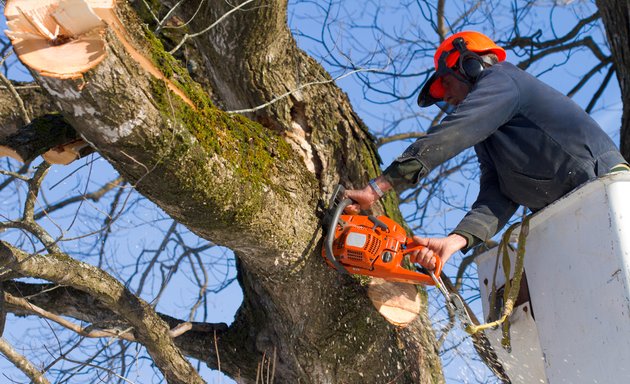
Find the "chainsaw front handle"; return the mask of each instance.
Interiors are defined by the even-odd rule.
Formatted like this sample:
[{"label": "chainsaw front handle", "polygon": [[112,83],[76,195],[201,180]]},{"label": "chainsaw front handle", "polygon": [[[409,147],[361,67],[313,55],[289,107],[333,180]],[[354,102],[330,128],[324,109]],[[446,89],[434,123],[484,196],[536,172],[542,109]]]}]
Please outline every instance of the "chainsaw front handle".
[{"label": "chainsaw front handle", "polygon": [[[333,242],[335,235],[335,231],[341,215],[344,209],[349,205],[353,204],[353,201],[350,199],[344,199],[340,202],[339,202],[330,220],[327,231],[325,241],[325,246],[326,256],[328,260],[340,273],[345,274],[349,274],[345,267],[335,259],[333,252]],[[335,196],[337,192],[334,193],[333,200]]]},{"label": "chainsaw front handle", "polygon": [[[441,259],[438,255],[434,253],[434,258],[435,266],[434,270],[429,272],[433,272],[436,276],[440,276],[442,269],[443,264]],[[413,247],[407,249],[403,251],[403,254],[409,254],[413,252],[422,250],[423,249],[427,247],[420,245]],[[410,257],[410,262],[415,263],[416,263],[415,255],[414,258]]]}]

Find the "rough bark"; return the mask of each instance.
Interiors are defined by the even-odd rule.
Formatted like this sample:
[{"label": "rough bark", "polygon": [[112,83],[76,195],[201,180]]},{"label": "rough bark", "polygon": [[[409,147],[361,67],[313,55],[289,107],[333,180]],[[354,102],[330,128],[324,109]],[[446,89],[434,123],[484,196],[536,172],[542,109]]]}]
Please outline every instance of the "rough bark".
[{"label": "rough bark", "polygon": [[60,284],[67,284],[100,300],[103,305],[129,323],[133,328],[134,335],[139,342],[143,344],[169,383],[202,383],[203,381],[191,365],[182,355],[169,336],[167,326],[155,313],[148,303],[136,297],[119,282],[103,271],[95,267],[79,262],[64,254],[56,253],[45,255],[30,255],[4,242],[0,242],[0,265],[2,269],[6,268],[26,276],[48,280]]},{"label": "rough bark", "polygon": [[72,147],[78,151],[67,154],[70,160],[85,156],[95,150],[83,142],[72,127],[63,117],[54,106],[54,101],[35,84],[14,83],[6,80],[14,92],[9,91],[6,86],[0,89],[0,156],[10,156],[25,163],[32,161],[38,156],[43,155],[49,162],[66,164],[71,161],[58,161],[59,155],[71,149],[63,146],[73,143]]},{"label": "rough bark", "polygon": [[[58,109],[54,107],[53,101],[47,94],[43,93],[39,86],[33,84],[13,83],[18,95],[23,101],[27,114],[32,118],[48,114],[58,112]],[[4,140],[4,138],[14,133],[20,128],[26,124],[17,107],[17,103],[12,94],[6,87],[2,86],[0,89],[0,140]]]},{"label": "rough bark", "polygon": [[[27,298],[30,303],[55,314],[73,318],[79,321],[89,324],[88,328],[97,329],[116,329],[121,330],[128,329],[131,325],[128,321],[86,292],[71,287],[52,284],[34,284],[12,281],[4,284],[4,292],[18,298]],[[191,329],[173,340],[185,355],[207,362],[211,368],[217,368],[217,358],[214,345],[214,338],[215,332],[219,340],[223,339],[227,333],[241,333],[246,331],[233,327],[229,327],[224,323],[207,323],[191,322]],[[225,343],[218,343],[219,354],[223,368],[229,369],[225,372],[236,377],[241,357],[238,350],[235,355]],[[166,314],[158,313],[159,317],[172,329],[186,322]],[[6,304],[6,311],[18,316],[26,316],[33,315],[32,311]]]},{"label": "rough bark", "polygon": [[[353,278],[341,276],[327,267],[320,256],[322,207],[336,182],[357,186],[378,173],[378,160],[372,139],[353,111],[345,95],[332,83],[309,87],[249,116],[257,122],[223,111],[212,104],[208,95],[225,110],[251,108],[306,83],[331,79],[320,66],[297,48],[286,25],[286,1],[265,1],[251,9],[238,13],[195,41],[195,51],[202,58],[209,88],[205,93],[163,49],[161,43],[143,29],[134,12],[122,5],[118,12],[134,45],[192,100],[193,108],[134,61],[114,32],[106,31],[107,57],[80,81],[37,77],[37,82],[51,95],[67,121],[110,162],[140,192],[200,236],[233,249],[239,261],[239,278],[245,299],[233,325],[218,338],[224,354],[238,357],[238,364],[226,369],[241,383],[255,382],[257,364],[263,354],[277,353],[275,376],[278,382],[348,383],[367,382],[427,383],[443,381],[433,335],[425,310],[419,320],[402,330],[384,321],[367,299],[365,287]],[[204,15],[190,28],[200,30],[228,10],[225,2],[213,1],[204,6]],[[212,340],[200,339],[208,356],[202,358],[212,367],[214,358],[207,348]],[[398,214],[392,197],[385,200],[390,215]]]},{"label": "rough bark", "polygon": [[630,159],[630,3],[626,0],[597,0],[596,3],[599,9],[606,31],[615,67],[615,70],[620,87],[623,110],[621,125],[620,145],[621,151],[627,161]]},{"label": "rough bark", "polygon": [[21,158],[25,162],[31,161],[51,149],[78,139],[77,133],[73,129],[60,114],[48,114],[38,117],[26,125],[19,128],[11,134],[0,140],[0,145],[6,147],[13,149]]}]

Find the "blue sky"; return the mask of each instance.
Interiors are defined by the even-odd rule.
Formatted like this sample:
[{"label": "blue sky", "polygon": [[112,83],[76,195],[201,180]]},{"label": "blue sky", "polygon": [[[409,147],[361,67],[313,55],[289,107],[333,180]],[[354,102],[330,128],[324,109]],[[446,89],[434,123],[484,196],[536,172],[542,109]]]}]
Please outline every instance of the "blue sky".
[{"label": "blue sky", "polygon": [[[421,72],[430,68],[430,61],[418,54],[418,59],[411,60],[407,55],[416,45],[413,40],[396,42],[385,34],[417,36],[438,43],[423,17],[431,10],[410,3],[406,11],[385,4],[377,15],[384,30],[378,31],[367,28],[375,16],[372,2],[344,1],[342,6],[330,6],[333,18],[322,18],[323,2],[291,2],[289,21],[302,48],[317,55],[333,76],[340,76],[344,71],[325,62],[351,63],[360,67],[387,71],[395,69],[403,74],[395,83],[396,95],[404,98],[395,102],[385,103],[392,95],[380,95],[371,91],[365,92],[365,83],[360,81],[360,74],[347,77],[337,82],[348,94],[359,115],[375,133],[382,132],[390,119],[405,118],[394,132],[425,130],[432,112],[425,116],[415,105],[415,91],[423,80]],[[129,208],[125,210],[108,245],[110,267],[124,282],[131,272],[136,259],[144,256],[142,249],[156,249],[162,240],[162,235],[170,226],[170,220],[157,207],[129,191]],[[51,202],[93,188],[114,177],[114,172],[106,161],[93,155],[66,167],[54,166],[45,182],[46,196]],[[548,73],[547,68],[563,63],[566,58],[560,54],[531,67],[529,71],[563,92],[567,92],[594,61],[589,52],[577,52],[566,65]],[[197,320],[231,322],[242,299],[242,294],[237,284],[233,283],[219,294],[209,294],[203,309],[196,314]],[[160,298],[157,309],[184,319],[197,292],[187,273],[181,271],[175,277],[175,281]],[[58,226],[66,229],[66,237],[90,232],[85,228],[98,227],[92,220],[101,217],[93,211],[106,211],[111,200],[81,206],[77,220],[67,212],[46,223],[53,234],[59,231]],[[447,383],[471,382],[489,377],[480,363],[470,364],[470,345],[445,355]],[[621,108],[618,85],[614,78],[592,115],[618,143]],[[554,21],[555,33],[561,35],[573,26],[575,11],[560,8],[550,11],[551,7],[539,7],[522,26],[523,30]],[[4,335],[19,348],[41,348],[45,343],[37,341],[37,337],[25,339],[25,334],[33,335],[33,330],[26,331],[26,326],[48,327],[42,320],[16,318],[10,315]],[[443,235],[455,226],[466,210],[436,205],[427,226],[422,228],[423,233]],[[462,205],[470,205],[476,196],[477,184],[460,175],[449,179],[446,192]],[[202,255],[209,260],[219,259],[216,269],[217,281],[234,278],[233,256],[229,250],[216,246]],[[499,18],[491,24],[481,18],[473,20],[475,29],[488,32],[505,30],[511,21],[508,16]],[[19,213],[15,208],[20,202],[17,193],[4,193],[1,202],[3,214],[14,217]],[[410,142],[385,145],[379,150],[385,166]],[[90,238],[84,241],[64,245],[69,252],[83,251],[87,262],[95,263],[96,257],[83,247],[89,248]],[[431,310],[438,330],[445,315],[439,310],[442,300],[430,288],[432,305]],[[148,289],[142,294],[145,299],[153,301],[155,289],[163,279],[157,272],[147,280],[153,289]],[[584,107],[598,83],[595,78],[585,90],[576,95],[575,100]],[[233,383],[230,379],[202,368],[203,375],[211,383]],[[151,369],[147,362],[143,362],[131,380],[145,380]],[[27,72],[16,65],[10,73],[13,79],[27,80]],[[313,37],[322,38],[337,56],[333,60]],[[365,53],[376,48],[387,47],[388,56],[371,56]],[[199,241],[184,229],[179,229],[193,245]],[[11,370],[7,362],[0,359],[0,367],[5,373]],[[452,344],[458,343],[463,336],[454,331]],[[461,10],[452,4],[447,13],[453,15]],[[2,239],[15,239],[18,234],[4,233]],[[519,58],[510,52],[507,60],[518,63]],[[389,80],[375,76],[374,81],[386,85]],[[593,29],[590,33],[601,40],[601,30]],[[129,287],[136,287],[137,277],[128,281]],[[168,250],[173,255],[177,255],[178,248],[174,246]],[[584,2],[585,13],[594,5]],[[407,215],[412,206],[402,207]],[[20,379],[21,373],[15,372],[11,376]],[[331,24],[322,29],[323,20]],[[452,262],[448,272],[454,273]],[[554,32],[545,28],[546,35]],[[475,172],[471,168],[468,178]],[[504,2],[500,7],[509,8]]]}]

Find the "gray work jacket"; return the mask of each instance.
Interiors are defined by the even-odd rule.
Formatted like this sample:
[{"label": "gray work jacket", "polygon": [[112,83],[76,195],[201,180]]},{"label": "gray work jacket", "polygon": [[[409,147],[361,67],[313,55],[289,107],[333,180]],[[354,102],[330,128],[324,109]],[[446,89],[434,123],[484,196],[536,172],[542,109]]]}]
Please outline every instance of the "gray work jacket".
[{"label": "gray work jacket", "polygon": [[607,172],[615,165],[625,161],[613,142],[591,117],[569,98],[506,61],[484,70],[466,98],[457,106],[456,110],[405,150],[383,173],[399,192],[411,186],[437,166],[473,145],[479,161],[481,173],[479,194],[471,209],[453,232],[467,235],[470,247],[481,241],[489,239],[502,228],[521,204],[536,212],[583,183]]}]

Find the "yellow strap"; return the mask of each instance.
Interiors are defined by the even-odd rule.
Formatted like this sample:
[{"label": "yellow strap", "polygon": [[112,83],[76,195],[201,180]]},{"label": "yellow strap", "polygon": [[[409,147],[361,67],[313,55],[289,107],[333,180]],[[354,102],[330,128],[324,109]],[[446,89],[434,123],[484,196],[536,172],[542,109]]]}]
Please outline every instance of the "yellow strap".
[{"label": "yellow strap", "polygon": [[615,172],[626,171],[630,171],[630,165],[629,165],[626,163],[621,163],[616,165],[610,169],[609,173]]},{"label": "yellow strap", "polygon": [[477,325],[470,325],[466,328],[466,332],[472,335],[480,331],[498,326],[504,323],[502,345],[507,348],[510,348],[509,327],[509,322],[505,321],[512,313],[520,288],[524,267],[524,260],[526,240],[529,230],[529,216],[525,216],[521,224],[521,229],[519,234],[514,278],[510,281],[509,277],[511,266],[508,253],[509,239],[511,234],[518,224],[512,225],[503,235],[499,250],[503,255],[503,266],[506,277],[506,281],[504,293],[504,306],[502,312],[502,316],[497,320],[489,323]]},{"label": "yellow strap", "polygon": [[497,256],[496,256],[494,268],[492,280],[492,284],[490,298],[490,305],[489,307],[491,310],[487,318],[487,321],[492,321],[496,320],[499,314],[495,312],[496,306],[497,292],[497,288],[496,284],[499,261],[501,254],[501,245],[497,249]]}]

